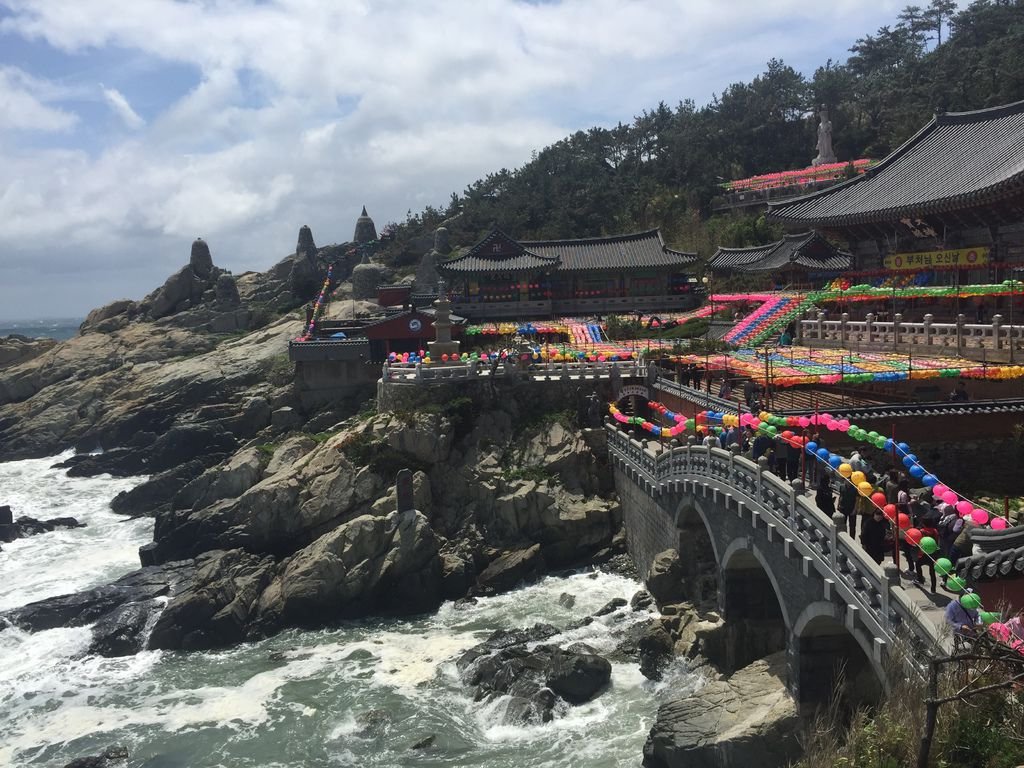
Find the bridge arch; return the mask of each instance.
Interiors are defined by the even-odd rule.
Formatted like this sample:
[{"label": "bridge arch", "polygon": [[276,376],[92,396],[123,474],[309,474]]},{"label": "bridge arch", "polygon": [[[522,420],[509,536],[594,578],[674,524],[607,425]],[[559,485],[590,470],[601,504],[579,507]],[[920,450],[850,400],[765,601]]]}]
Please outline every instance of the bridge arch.
[{"label": "bridge arch", "polygon": [[[874,653],[872,640],[859,628],[850,629],[844,621],[843,607],[832,602],[818,601],[805,607],[793,627],[792,640],[794,647],[791,657],[794,661],[791,684],[799,693],[798,699],[802,709],[808,713],[819,707],[827,705],[838,693],[840,706],[851,712],[858,707],[877,703],[886,686],[886,673]],[[841,690],[836,689],[842,682]]]},{"label": "bridge arch", "polygon": [[726,623],[726,646],[725,660],[729,668],[738,669],[757,659],[788,648],[792,625],[785,595],[767,558],[749,538],[733,539],[723,553],[720,571],[720,603]]},{"label": "bridge arch", "polygon": [[705,510],[696,497],[683,499],[676,507],[674,517],[678,540],[677,548],[684,576],[684,588],[689,598],[699,605],[719,599],[721,578],[720,569],[719,546]]}]

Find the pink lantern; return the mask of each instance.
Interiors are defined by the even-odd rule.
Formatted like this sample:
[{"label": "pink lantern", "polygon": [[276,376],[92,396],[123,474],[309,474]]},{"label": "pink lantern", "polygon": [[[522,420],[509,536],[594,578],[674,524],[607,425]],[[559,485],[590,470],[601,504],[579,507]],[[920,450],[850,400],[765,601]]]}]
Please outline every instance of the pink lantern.
[{"label": "pink lantern", "polygon": [[990,516],[987,510],[978,508],[973,510],[971,514],[972,520],[979,525],[984,525],[989,522]]},{"label": "pink lantern", "polygon": [[838,427],[838,421],[834,420],[829,420],[826,424],[826,428],[830,431],[836,431]]},{"label": "pink lantern", "polygon": [[957,503],[958,499],[957,495],[954,492],[947,490],[942,496],[943,501],[950,505],[954,505]]},{"label": "pink lantern", "polygon": [[1008,526],[1008,521],[1004,518],[1000,516],[991,519],[990,523],[992,529],[997,530],[1005,530]]},{"label": "pink lantern", "polygon": [[806,428],[810,426],[811,422],[809,418],[805,416],[801,416],[798,420],[799,426],[802,428]]},{"label": "pink lantern", "polygon": [[841,432],[847,432],[850,427],[850,423],[848,419],[841,419],[838,423],[838,427]]},{"label": "pink lantern", "polygon": [[962,500],[957,502],[955,506],[957,511],[962,517],[967,515],[971,513],[974,508],[972,503],[966,500]]},{"label": "pink lantern", "polygon": [[934,498],[939,499],[943,499],[945,495],[949,490],[949,488],[942,484],[936,484],[932,490]]}]

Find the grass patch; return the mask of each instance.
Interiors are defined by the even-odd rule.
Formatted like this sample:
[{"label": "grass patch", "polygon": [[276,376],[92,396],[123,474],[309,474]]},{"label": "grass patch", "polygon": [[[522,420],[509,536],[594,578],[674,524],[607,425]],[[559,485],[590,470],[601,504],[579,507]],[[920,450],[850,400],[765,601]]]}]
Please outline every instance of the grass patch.
[{"label": "grass patch", "polygon": [[338,448],[356,467],[368,467],[377,474],[386,477],[395,476],[399,470],[407,468],[413,471],[426,471],[429,467],[414,458],[393,448],[385,442],[374,438],[369,433],[354,433],[345,439]]}]

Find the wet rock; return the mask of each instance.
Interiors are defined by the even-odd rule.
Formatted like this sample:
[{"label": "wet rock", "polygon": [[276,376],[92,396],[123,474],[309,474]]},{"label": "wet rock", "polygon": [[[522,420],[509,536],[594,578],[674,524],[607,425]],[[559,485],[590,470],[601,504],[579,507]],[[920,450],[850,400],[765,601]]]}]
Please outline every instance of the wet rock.
[{"label": "wet rock", "polygon": [[538,577],[543,574],[545,567],[539,543],[531,547],[507,552],[489,564],[477,577],[477,588],[484,593],[506,591]]},{"label": "wet rock", "polygon": [[623,606],[627,605],[627,601],[623,598],[614,598],[593,614],[594,617],[601,617],[612,613]]},{"label": "wet rock", "polygon": [[134,516],[150,515],[163,505],[167,504],[192,481],[201,475],[211,462],[216,460],[217,456],[209,456],[202,459],[195,459],[157,474],[134,488],[118,493],[111,502],[111,509],[116,513]]},{"label": "wet rock", "polygon": [[529,723],[546,722],[552,719],[558,697],[574,705],[589,701],[606,686],[610,678],[611,666],[608,661],[577,646],[573,649],[564,649],[551,645],[527,646],[556,634],[557,630],[549,625],[538,624],[528,629],[496,632],[483,643],[467,651],[457,660],[456,665],[464,682],[473,688],[475,700],[486,700],[501,696],[512,696],[505,713],[506,721],[512,723]]},{"label": "wet rock", "polygon": [[39,520],[26,516],[21,516],[13,523],[18,529],[21,536],[31,536],[54,531],[58,528],[74,528],[85,527],[85,524],[79,522],[76,518],[70,517],[60,517],[47,520]]},{"label": "wet rock", "polygon": [[375,739],[386,735],[392,724],[393,720],[392,715],[387,710],[381,709],[375,709],[359,713],[356,717],[356,722],[359,728],[354,735],[364,739]]},{"label": "wet rock", "polygon": [[147,630],[151,622],[163,607],[164,601],[160,599],[151,599],[143,601],[126,603],[103,616],[92,628],[92,641],[88,652],[107,657],[115,657],[133,655],[145,647]]},{"label": "wet rock", "polygon": [[272,558],[258,556],[239,550],[207,552],[195,560],[195,571],[187,586],[171,599],[155,623],[148,642],[148,648],[163,649],[202,650],[230,646],[245,638],[258,600],[275,573],[275,564]]},{"label": "wet rock", "polygon": [[669,549],[657,554],[654,559],[645,579],[647,589],[659,606],[680,602],[685,598],[683,583],[684,576],[677,549]]},{"label": "wet rock", "polygon": [[128,759],[129,755],[127,748],[120,746],[111,746],[100,755],[77,758],[66,764],[63,768],[111,768],[121,764]]},{"label": "wet rock", "polygon": [[640,590],[631,597],[630,606],[632,610],[637,611],[644,610],[650,607],[654,602],[653,596],[646,590]]},{"label": "wet rock", "polygon": [[121,606],[134,602],[144,602],[153,598],[171,594],[183,584],[190,580],[194,571],[194,562],[185,561],[156,566],[146,567],[126,575],[110,584],[77,593],[42,600],[2,613],[0,617],[27,631],[38,631],[60,627],[83,626],[97,621]]},{"label": "wet rock", "polygon": [[162,472],[202,456],[234,453],[238,442],[232,434],[219,427],[204,425],[181,425],[172,427],[163,434],[151,445],[144,449],[117,448],[100,454],[78,454],[57,465],[68,470],[68,475],[75,477],[88,477],[106,473],[119,477]]},{"label": "wet rock", "polygon": [[640,672],[649,679],[657,681],[661,680],[663,667],[671,660],[674,647],[673,638],[662,622],[652,622],[638,640],[637,647],[640,663]]},{"label": "wet rock", "polygon": [[730,676],[706,684],[696,694],[661,705],[645,746],[643,765],[652,768],[718,768],[723,765],[747,765],[768,768],[783,768],[799,755],[797,709],[785,686],[785,652],[780,652],[753,663]]},{"label": "wet rock", "polygon": [[545,683],[554,693],[572,704],[580,704],[590,700],[610,681],[611,664],[599,655],[557,651],[552,656]]},{"label": "wet rock", "polygon": [[337,618],[361,616],[371,611],[404,614],[430,610],[440,602],[441,570],[437,539],[424,516],[414,509],[382,516],[362,515],[326,534],[281,564],[273,581],[260,598],[258,609],[261,631],[275,631],[284,626],[316,627]]},{"label": "wet rock", "polygon": [[575,604],[576,600],[575,596],[569,593],[561,593],[558,599],[558,604],[566,608],[572,608]]},{"label": "wet rock", "polygon": [[434,745],[436,739],[436,735],[432,734],[421,739],[412,745],[409,749],[416,750],[421,750],[426,749]]}]

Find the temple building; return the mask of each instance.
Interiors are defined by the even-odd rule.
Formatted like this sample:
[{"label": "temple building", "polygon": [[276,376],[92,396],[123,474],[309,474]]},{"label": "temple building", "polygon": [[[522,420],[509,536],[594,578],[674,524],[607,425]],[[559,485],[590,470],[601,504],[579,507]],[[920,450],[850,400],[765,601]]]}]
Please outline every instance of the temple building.
[{"label": "temple building", "polygon": [[736,275],[750,276],[763,279],[765,287],[817,288],[825,280],[851,268],[851,254],[837,248],[825,238],[813,231],[799,234],[786,235],[783,239],[766,245],[743,248],[719,248],[708,262],[708,267],[716,278],[726,278]]},{"label": "temple building", "polygon": [[618,312],[683,310],[697,305],[696,280],[688,274],[687,267],[697,261],[697,255],[668,249],[657,229],[634,234],[574,240],[518,241],[495,229],[463,255],[437,264],[437,270],[449,283],[449,292],[455,313],[472,319],[515,318]]},{"label": "temple building", "polygon": [[849,244],[854,270],[894,270],[920,274],[934,284],[946,285],[1001,282],[1024,263],[1024,101],[979,111],[939,114],[900,147],[864,174],[825,190],[769,205],[768,218],[797,231],[813,229]]}]

